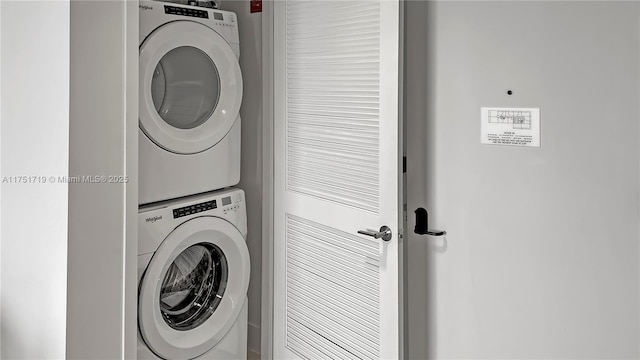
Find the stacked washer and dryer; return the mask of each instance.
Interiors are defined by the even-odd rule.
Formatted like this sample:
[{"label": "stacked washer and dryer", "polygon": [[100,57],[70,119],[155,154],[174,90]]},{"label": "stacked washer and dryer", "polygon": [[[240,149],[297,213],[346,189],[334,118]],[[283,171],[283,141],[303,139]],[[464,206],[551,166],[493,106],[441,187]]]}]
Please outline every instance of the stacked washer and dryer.
[{"label": "stacked washer and dryer", "polygon": [[246,240],[247,227],[244,191],[230,187],[240,182],[240,108],[242,97],[242,79],[239,64],[239,39],[236,15],[231,12],[167,2],[140,0],[139,101],[139,151],[138,352],[138,359],[246,359],[247,325],[247,294],[250,264]]}]

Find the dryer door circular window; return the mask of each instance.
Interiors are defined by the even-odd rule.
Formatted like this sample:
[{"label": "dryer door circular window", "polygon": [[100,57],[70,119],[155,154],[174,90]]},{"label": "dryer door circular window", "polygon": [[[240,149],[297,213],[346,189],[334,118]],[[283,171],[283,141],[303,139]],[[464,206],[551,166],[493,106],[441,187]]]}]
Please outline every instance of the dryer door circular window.
[{"label": "dryer door circular window", "polygon": [[153,73],[150,90],[154,107],[162,119],[171,126],[180,129],[191,129],[201,125],[211,117],[219,100],[220,92],[220,78],[216,66],[206,54],[197,48],[189,46],[183,46],[171,50],[161,58]]},{"label": "dryer door circular window", "polygon": [[147,346],[159,357],[169,359],[191,359],[204,354],[220,341],[237,320],[245,300],[249,281],[249,254],[243,237],[239,231],[228,222],[219,218],[203,216],[187,221],[176,228],[163,242],[153,256],[141,280],[138,306],[140,332]]},{"label": "dryer door circular window", "polygon": [[163,25],[150,34],[140,46],[139,71],[140,93],[139,100],[140,128],[158,146],[168,151],[180,154],[192,154],[204,151],[214,146],[228,133],[238,116],[242,98],[242,79],[239,64],[229,44],[215,31],[204,25],[189,21],[175,21]]}]

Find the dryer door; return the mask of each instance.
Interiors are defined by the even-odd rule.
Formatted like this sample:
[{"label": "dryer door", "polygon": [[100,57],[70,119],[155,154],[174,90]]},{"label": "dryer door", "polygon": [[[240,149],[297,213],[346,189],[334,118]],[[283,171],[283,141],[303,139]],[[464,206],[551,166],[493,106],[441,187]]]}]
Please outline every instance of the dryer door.
[{"label": "dryer door", "polygon": [[175,21],[163,25],[150,34],[140,46],[139,68],[139,116],[141,129],[155,144],[168,151],[181,154],[193,154],[209,149],[217,143],[227,134],[238,117],[242,96],[242,79],[239,64],[230,46],[217,32],[202,24],[190,21]]},{"label": "dryer door", "polygon": [[249,256],[245,241],[240,232],[228,222],[219,218],[204,216],[189,220],[178,227],[165,239],[153,256],[140,284],[138,310],[140,332],[147,346],[159,357],[167,359],[192,359],[205,353],[217,344],[237,320],[246,297],[249,281]]}]

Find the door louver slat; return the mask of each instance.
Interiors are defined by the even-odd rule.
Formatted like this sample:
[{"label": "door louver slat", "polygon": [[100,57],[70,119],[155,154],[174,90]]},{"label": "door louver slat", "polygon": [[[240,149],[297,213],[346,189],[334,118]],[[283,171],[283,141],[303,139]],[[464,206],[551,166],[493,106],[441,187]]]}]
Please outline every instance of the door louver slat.
[{"label": "door louver slat", "polygon": [[322,153],[324,161],[342,163],[347,159],[353,164],[353,168],[368,168],[371,162],[359,157],[345,157],[343,153],[365,154],[368,159],[379,158],[380,48],[380,3],[371,1],[322,1],[287,1],[286,70],[286,113],[287,119],[286,134],[287,164],[286,189],[292,191],[355,207],[375,214],[379,213],[379,197],[380,179],[375,170],[356,177],[353,170],[343,166],[315,166],[298,161],[288,161],[302,153]]},{"label": "door louver slat", "polygon": [[380,342],[379,335],[379,249],[378,242],[340,231],[287,213],[286,220],[286,346],[304,359],[378,359]]}]

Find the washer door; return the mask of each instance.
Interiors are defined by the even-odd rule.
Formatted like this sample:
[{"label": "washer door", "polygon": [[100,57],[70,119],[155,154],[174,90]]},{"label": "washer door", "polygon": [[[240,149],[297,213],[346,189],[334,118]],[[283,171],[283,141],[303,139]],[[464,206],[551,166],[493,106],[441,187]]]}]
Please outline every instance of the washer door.
[{"label": "washer door", "polygon": [[139,66],[139,117],[141,130],[158,146],[168,151],[180,154],[191,154],[204,151],[214,146],[228,133],[238,116],[242,97],[242,79],[239,64],[230,46],[217,32],[202,24],[190,21],[174,21],[159,27],[146,38],[140,47]]},{"label": "washer door", "polygon": [[203,216],[187,221],[175,229],[162,243],[152,258],[140,284],[139,303],[139,324],[140,332],[147,346],[159,357],[167,359],[192,359],[205,353],[217,344],[237,320],[247,293],[250,267],[248,251],[243,237],[239,231],[228,222],[219,218]]}]

